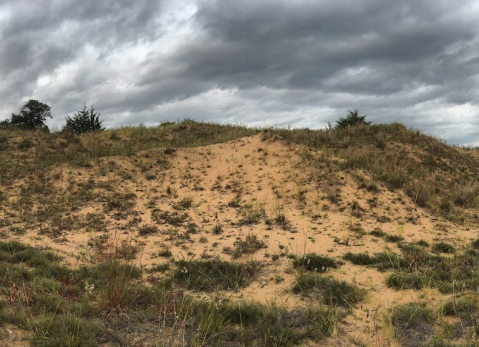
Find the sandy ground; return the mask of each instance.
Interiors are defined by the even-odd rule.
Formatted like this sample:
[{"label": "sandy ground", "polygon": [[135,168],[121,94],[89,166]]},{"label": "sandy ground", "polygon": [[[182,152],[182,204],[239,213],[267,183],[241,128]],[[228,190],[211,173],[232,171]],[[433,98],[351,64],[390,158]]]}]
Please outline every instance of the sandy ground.
[{"label": "sandy ground", "polygon": [[[50,247],[63,257],[65,263],[75,267],[96,260],[97,252],[90,241],[105,234],[111,244],[120,245],[122,241],[139,250],[134,263],[147,269],[155,265],[182,259],[219,257],[231,261],[228,249],[234,249],[236,241],[252,234],[266,246],[252,254],[243,255],[238,261],[258,260],[264,265],[259,279],[238,293],[225,291],[219,294],[232,300],[243,299],[277,303],[290,307],[307,304],[298,296],[293,295],[290,290],[295,278],[290,260],[284,255],[274,262],[274,255],[317,253],[339,259],[347,252],[366,252],[372,254],[386,250],[398,251],[396,244],[367,234],[378,227],[388,234],[401,236],[408,242],[423,240],[428,242],[447,241],[459,247],[478,236],[477,230],[433,218],[428,211],[419,208],[400,191],[391,192],[378,182],[372,182],[366,175],[329,170],[326,164],[312,166],[310,158],[326,158],[323,163],[333,163],[336,159],[321,151],[311,150],[260,134],[226,143],[190,149],[180,149],[168,156],[169,167],[164,169],[157,161],[165,155],[159,150],[144,151],[132,157],[116,157],[99,160],[90,168],[62,167],[58,169],[63,175],[56,188],[67,198],[69,182],[95,181],[94,193],[100,197],[115,192],[136,194],[135,204],[122,219],[114,216],[114,211],[104,212],[105,200],[100,198],[85,205],[80,205],[71,215],[83,218],[92,213],[103,213],[105,217],[103,230],[96,230],[95,226],[61,231],[59,237],[52,238],[39,232],[43,225],[27,229],[26,235],[14,237],[18,240],[42,247]],[[323,342],[322,345],[349,346],[352,340],[362,341],[371,346],[386,346],[391,343],[383,328],[382,317],[393,305],[426,299],[438,302],[446,298],[433,291],[427,293],[409,290],[397,291],[386,287],[385,280],[387,274],[362,266],[356,266],[346,261],[339,269],[328,271],[332,276],[345,280],[367,290],[368,296],[341,324],[337,335]],[[159,211],[186,213],[185,221],[176,226],[156,223],[154,215]],[[142,227],[156,225],[160,232],[140,237],[139,231]],[[377,184],[378,192],[369,191],[361,186],[364,182]],[[158,252],[167,248],[173,253],[170,258],[161,257]],[[277,224],[274,219],[282,215],[286,218],[285,226]],[[219,225],[224,232],[216,236],[212,230]],[[183,209],[178,205],[190,198],[191,204]],[[195,232],[187,234],[188,224],[194,223]],[[249,218],[254,221],[250,225],[240,222]],[[162,275],[152,275],[151,281],[159,280]],[[109,185],[112,190],[108,191],[100,187]],[[6,339],[7,347],[14,337]],[[105,175],[104,167],[110,168]]]}]

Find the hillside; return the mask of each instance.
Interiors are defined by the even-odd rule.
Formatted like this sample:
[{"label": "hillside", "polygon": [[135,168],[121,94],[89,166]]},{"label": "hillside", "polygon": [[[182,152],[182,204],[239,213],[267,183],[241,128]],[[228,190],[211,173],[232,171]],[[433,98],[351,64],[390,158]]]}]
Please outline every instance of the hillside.
[{"label": "hillside", "polygon": [[9,346],[70,346],[334,346],[461,346],[475,344],[479,309],[479,215],[479,152],[452,146],[399,124],[357,126],[346,129],[311,130],[258,129],[183,121],[163,124],[155,128],[129,127],[80,136],[0,129],[0,343]]}]

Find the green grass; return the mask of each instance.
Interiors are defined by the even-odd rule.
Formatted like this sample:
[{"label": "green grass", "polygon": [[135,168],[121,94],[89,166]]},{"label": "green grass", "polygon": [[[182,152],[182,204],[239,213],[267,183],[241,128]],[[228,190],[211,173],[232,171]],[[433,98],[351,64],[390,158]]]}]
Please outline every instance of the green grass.
[{"label": "green grass", "polygon": [[326,277],[317,273],[300,272],[296,277],[296,281],[292,289],[293,293],[315,298],[327,305],[340,306],[349,308],[361,301],[364,296],[364,292],[344,281],[337,280],[332,277]]},{"label": "green grass", "polygon": [[244,240],[240,238],[234,243],[235,247],[231,254],[232,258],[235,259],[239,258],[245,254],[253,254],[260,249],[267,247],[264,241],[258,240],[257,235],[253,234],[248,234]]},{"label": "green grass", "polygon": [[240,289],[250,284],[253,279],[257,276],[260,268],[259,264],[255,262],[250,262],[242,264],[223,261],[216,259],[201,261],[200,260],[192,261],[182,260],[177,262],[177,267],[174,274],[174,278],[178,285],[183,286],[187,289],[199,291],[234,290]]},{"label": "green grass", "polygon": [[417,326],[422,323],[430,323],[433,319],[433,310],[422,303],[412,303],[393,307],[391,315],[393,325],[399,327],[403,329]]},{"label": "green grass", "polygon": [[[345,317],[345,311],[336,306],[336,301],[326,300],[330,305],[312,304],[306,308],[288,309],[272,303],[268,304],[241,301],[231,302],[224,299],[198,300],[179,291],[177,286],[199,291],[238,289],[249,284],[257,274],[260,266],[256,263],[236,264],[217,260],[205,261],[179,261],[172,277],[149,285],[138,282],[143,271],[123,261],[113,258],[94,266],[84,266],[75,270],[64,267],[53,253],[44,251],[16,242],[0,242],[0,292],[9,296],[10,300],[0,300],[0,324],[12,324],[31,333],[31,346],[96,346],[104,344],[132,345],[130,331],[142,331],[142,336],[158,345],[171,345],[179,335],[183,336],[185,345],[200,345],[208,340],[208,346],[222,346],[239,342],[244,345],[279,346],[296,346],[306,340],[317,341],[336,333],[339,322]],[[151,271],[168,271],[167,265]],[[166,332],[158,335],[158,329]]]},{"label": "green grass", "polygon": [[323,273],[330,269],[334,269],[338,268],[341,264],[337,261],[331,258],[325,256],[321,256],[314,253],[309,253],[298,257],[293,260],[293,267],[298,268],[316,272]]},{"label": "green grass", "polygon": [[442,253],[447,253],[451,254],[455,252],[455,250],[454,246],[448,243],[443,242],[439,242],[432,245],[432,250],[433,252]]},{"label": "green grass", "polygon": [[407,262],[402,258],[394,253],[388,252],[377,253],[372,256],[366,253],[355,253],[347,252],[342,258],[351,262],[356,265],[364,265],[371,266],[383,272],[390,269],[398,268],[402,268],[407,266]]}]

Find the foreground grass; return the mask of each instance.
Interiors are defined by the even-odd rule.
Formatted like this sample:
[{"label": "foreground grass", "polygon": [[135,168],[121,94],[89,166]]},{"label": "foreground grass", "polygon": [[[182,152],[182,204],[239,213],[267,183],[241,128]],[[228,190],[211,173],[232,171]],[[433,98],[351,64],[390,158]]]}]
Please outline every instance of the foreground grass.
[{"label": "foreground grass", "polygon": [[72,269],[61,265],[57,256],[50,252],[37,249],[18,242],[0,242],[0,294],[4,299],[0,300],[0,327],[11,324],[30,333],[32,346],[62,346],[134,345],[136,340],[146,339],[160,346],[231,346],[250,345],[273,346],[294,346],[306,339],[319,340],[336,332],[338,323],[344,316],[346,311],[337,307],[334,303],[309,305],[307,309],[289,309],[273,304],[264,305],[257,302],[231,302],[220,297],[210,300],[198,300],[184,293],[184,289],[203,291],[233,290],[247,285],[258,271],[258,265],[254,263],[241,264],[224,262],[218,260],[198,261],[179,261],[172,277],[149,286],[140,282],[141,270],[122,260],[112,257],[96,265]]}]

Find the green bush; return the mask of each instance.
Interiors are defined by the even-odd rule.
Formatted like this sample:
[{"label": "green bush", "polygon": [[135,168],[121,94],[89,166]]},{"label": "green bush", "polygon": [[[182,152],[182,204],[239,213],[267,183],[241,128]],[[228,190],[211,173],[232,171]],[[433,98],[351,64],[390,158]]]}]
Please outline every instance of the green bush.
[{"label": "green bush", "polygon": [[96,113],[92,104],[91,108],[88,110],[85,104],[84,107],[80,110],[72,117],[66,116],[66,123],[62,130],[64,132],[70,132],[74,134],[90,133],[98,131],[103,131],[104,129],[102,126],[102,121],[99,120],[100,115],[97,111]]}]

